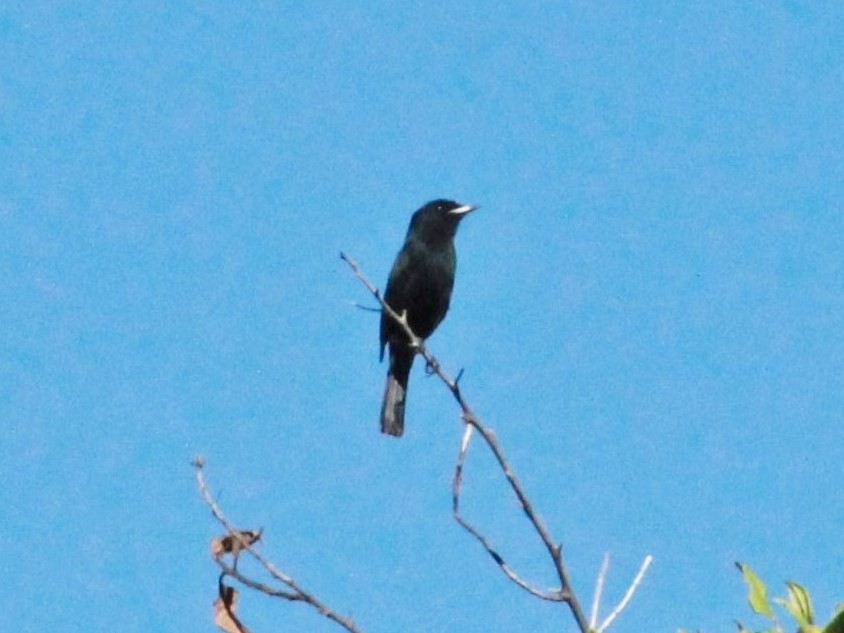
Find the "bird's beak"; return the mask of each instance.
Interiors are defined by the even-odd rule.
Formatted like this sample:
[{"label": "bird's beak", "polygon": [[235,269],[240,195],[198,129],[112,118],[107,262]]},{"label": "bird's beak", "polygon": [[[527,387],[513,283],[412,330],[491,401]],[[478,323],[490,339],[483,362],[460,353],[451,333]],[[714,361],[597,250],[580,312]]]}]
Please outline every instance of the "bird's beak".
[{"label": "bird's beak", "polygon": [[458,215],[463,215],[475,210],[480,207],[477,205],[464,205],[459,207],[458,207],[449,211],[449,214]]}]

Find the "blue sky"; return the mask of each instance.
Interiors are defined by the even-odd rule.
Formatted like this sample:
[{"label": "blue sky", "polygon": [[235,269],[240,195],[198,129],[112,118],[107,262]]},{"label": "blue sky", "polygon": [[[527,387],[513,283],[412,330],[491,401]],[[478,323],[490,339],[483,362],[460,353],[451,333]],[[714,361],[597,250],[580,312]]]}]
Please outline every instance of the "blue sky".
[{"label": "blue sky", "polygon": [[[646,553],[656,562],[616,631],[728,630],[748,613],[735,560],[748,561],[773,587],[792,577],[809,585],[822,619],[844,598],[844,426],[844,45],[844,8],[833,2],[579,3],[326,2],[310,6],[270,3],[7,3],[0,12],[0,405],[5,431],[0,448],[1,611],[16,631],[208,631],[217,575],[206,545],[218,531],[196,493],[190,459],[205,454],[210,482],[232,521],[267,531],[263,552],[367,631],[574,631],[566,609],[539,602],[514,587],[450,518],[449,485],[461,431],[454,402],[417,366],[410,383],[406,436],[398,442],[379,435],[377,420],[385,367],[377,363],[377,316],[350,307],[369,298],[337,257],[345,249],[382,285],[413,210],[431,198],[450,197],[482,205],[458,234],[459,271],[451,312],[429,344],[451,373],[464,368],[464,395],[498,435],[554,536],[563,542],[575,586],[587,603],[602,554],[614,556],[606,600],[617,601]],[[552,570],[491,461],[476,445],[468,468],[464,508],[514,564],[539,585],[553,584]],[[242,617],[253,630],[337,631],[303,607],[244,595]]]}]

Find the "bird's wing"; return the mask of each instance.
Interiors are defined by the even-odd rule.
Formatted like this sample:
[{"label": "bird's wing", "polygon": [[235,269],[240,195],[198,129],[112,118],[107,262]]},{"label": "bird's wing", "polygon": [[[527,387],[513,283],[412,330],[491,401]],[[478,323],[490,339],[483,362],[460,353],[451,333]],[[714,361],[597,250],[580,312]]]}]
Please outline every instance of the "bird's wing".
[{"label": "bird's wing", "polygon": [[[411,271],[411,256],[412,244],[406,243],[397,255],[391,270],[384,295],[384,301],[394,310],[400,313],[405,306],[402,305],[403,301],[398,295],[401,291],[401,287],[406,281],[407,276]],[[388,333],[391,323],[391,318],[382,310],[380,326],[380,359],[383,360],[384,350],[388,340]]]}]

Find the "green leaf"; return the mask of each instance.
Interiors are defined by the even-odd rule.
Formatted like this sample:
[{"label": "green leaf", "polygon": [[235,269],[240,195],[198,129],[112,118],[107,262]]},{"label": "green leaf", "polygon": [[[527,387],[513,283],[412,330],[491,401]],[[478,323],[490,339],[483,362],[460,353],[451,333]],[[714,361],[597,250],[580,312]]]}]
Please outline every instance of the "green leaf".
[{"label": "green leaf", "polygon": [[839,610],[835,618],[823,629],[823,633],[844,633],[844,610]]},{"label": "green leaf", "polygon": [[775,616],[773,609],[768,601],[767,594],[767,589],[764,583],[748,565],[736,561],[736,565],[741,572],[749,588],[748,601],[753,611],[759,614],[764,615],[773,620]]},{"label": "green leaf", "polygon": [[782,605],[796,620],[801,630],[805,633],[810,633],[810,628],[814,621],[814,616],[812,604],[809,592],[797,582],[787,581],[788,592],[788,599],[776,598],[773,600],[778,604]]}]

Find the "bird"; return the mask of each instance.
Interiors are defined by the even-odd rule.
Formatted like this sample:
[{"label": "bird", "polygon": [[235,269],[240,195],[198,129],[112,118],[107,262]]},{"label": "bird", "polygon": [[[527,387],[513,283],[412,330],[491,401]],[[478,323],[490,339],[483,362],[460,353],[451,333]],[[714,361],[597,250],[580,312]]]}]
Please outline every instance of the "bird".
[{"label": "bird", "polygon": [[[479,207],[438,198],[422,206],[412,216],[403,246],[397,255],[389,276],[383,301],[399,315],[406,314],[407,322],[415,335],[422,339],[428,338],[444,318],[449,308],[456,272],[456,255],[454,239],[462,218]],[[416,352],[411,346],[406,331],[383,309],[380,324],[380,358],[383,362],[385,347],[389,347],[389,363],[380,416],[381,432],[398,438],[403,434],[406,396],[409,375]]]}]

